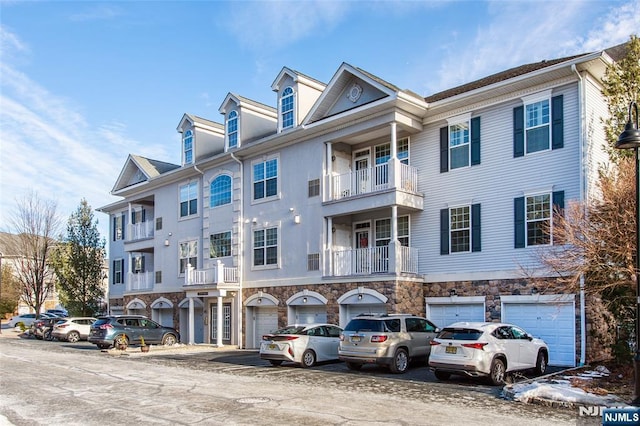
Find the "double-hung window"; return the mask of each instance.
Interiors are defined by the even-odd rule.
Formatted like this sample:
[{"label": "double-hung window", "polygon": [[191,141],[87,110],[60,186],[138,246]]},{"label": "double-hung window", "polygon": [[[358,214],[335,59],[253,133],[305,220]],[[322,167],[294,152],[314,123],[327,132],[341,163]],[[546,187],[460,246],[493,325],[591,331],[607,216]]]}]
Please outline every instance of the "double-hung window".
[{"label": "double-hung window", "polygon": [[195,181],[190,182],[190,183],[180,186],[180,218],[185,217],[197,214],[198,183]]},{"label": "double-hung window", "polygon": [[523,105],[513,109],[514,139],[514,157],[520,157],[528,154],[555,149],[563,148],[563,94],[551,98],[551,90],[538,93],[522,98]]},{"label": "double-hung window", "polygon": [[179,252],[180,274],[184,274],[187,268],[187,265],[191,265],[192,268],[197,268],[197,240],[193,240],[179,243]]},{"label": "double-hung window", "polygon": [[115,259],[114,261],[113,259],[112,276],[112,283],[115,284],[120,284],[124,283],[124,260],[122,259]]},{"label": "double-hung window", "polygon": [[294,126],[294,92],[291,87],[287,87],[282,93],[281,102],[281,111],[282,129],[290,128]]},{"label": "double-hung window", "polygon": [[210,235],[210,258],[216,258],[223,257],[231,255],[231,231],[226,232],[218,233]]},{"label": "double-hung window", "polygon": [[453,206],[441,210],[440,215],[441,240],[440,245],[442,255],[447,255],[453,253],[476,252],[481,251],[481,204],[466,205]]},{"label": "double-hung window", "polygon": [[[391,238],[391,220],[390,218],[375,220],[375,245],[379,247],[389,245]],[[402,246],[409,246],[409,216],[401,216],[397,218],[397,236],[398,240]]]},{"label": "double-hung window", "polygon": [[235,111],[230,111],[227,118],[227,149],[236,148],[238,145],[238,113]]},{"label": "double-hung window", "polygon": [[258,230],[254,230],[253,235],[253,266],[261,266],[278,265],[278,228],[269,228]]},{"label": "double-hung window", "polygon": [[549,192],[530,194],[520,197],[514,199],[514,224],[515,248],[521,248],[529,246],[544,245],[553,244],[553,221],[554,211],[563,215],[564,205],[564,191],[557,191],[553,192]]},{"label": "double-hung window", "polygon": [[184,132],[183,139],[183,164],[191,164],[193,161],[193,133],[190,129]]},{"label": "double-hung window", "polygon": [[253,164],[253,200],[261,200],[276,196],[278,192],[278,159],[276,158]]},{"label": "double-hung window", "polygon": [[440,163],[441,173],[448,172],[449,170],[471,166],[480,164],[480,117],[471,118],[471,113],[469,113],[447,119],[448,125],[440,129]]},{"label": "double-hung window", "polygon": [[232,185],[232,178],[228,175],[220,175],[213,180],[210,186],[210,207],[215,207],[231,203]]},{"label": "double-hung window", "polygon": [[119,240],[123,240],[125,236],[124,232],[125,220],[126,214],[123,213],[114,215],[113,220],[113,240],[115,241]]}]

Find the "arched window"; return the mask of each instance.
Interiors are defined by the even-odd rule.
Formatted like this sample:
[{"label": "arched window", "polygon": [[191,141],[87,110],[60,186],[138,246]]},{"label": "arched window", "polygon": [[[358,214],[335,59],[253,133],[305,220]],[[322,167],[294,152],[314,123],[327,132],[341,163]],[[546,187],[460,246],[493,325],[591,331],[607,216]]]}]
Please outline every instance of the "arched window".
[{"label": "arched window", "polygon": [[230,176],[226,175],[220,175],[213,180],[210,186],[210,207],[215,207],[231,203],[231,192],[232,180]]},{"label": "arched window", "polygon": [[294,90],[290,87],[288,87],[282,92],[281,103],[282,129],[293,127],[294,123]]},{"label": "arched window", "polygon": [[232,111],[228,114],[227,123],[227,133],[228,149],[238,147],[238,115],[236,111]]},{"label": "arched window", "polygon": [[183,136],[183,154],[184,164],[189,164],[193,162],[193,134],[191,130],[187,130]]}]

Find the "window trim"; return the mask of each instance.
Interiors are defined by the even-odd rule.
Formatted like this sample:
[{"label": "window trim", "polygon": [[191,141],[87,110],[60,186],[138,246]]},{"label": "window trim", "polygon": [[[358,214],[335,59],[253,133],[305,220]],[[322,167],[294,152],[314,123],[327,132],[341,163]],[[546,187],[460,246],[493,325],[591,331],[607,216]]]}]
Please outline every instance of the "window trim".
[{"label": "window trim", "polygon": [[[238,112],[235,110],[231,110],[227,116],[227,119],[225,125],[225,140],[226,150],[228,150],[240,147],[239,128],[239,120],[240,118]],[[231,146],[231,135],[234,135],[235,145]],[[235,126],[235,130],[230,130],[231,123]]]},{"label": "window trim", "polygon": [[[183,239],[178,242],[178,272],[179,276],[184,276],[187,264],[189,264],[190,264],[189,259],[195,258],[195,265],[191,264],[192,267],[197,270],[198,266],[198,237],[193,239]],[[188,245],[195,242],[195,256],[190,256],[182,257],[182,246],[186,244]],[[187,258],[187,263],[186,262],[183,270],[182,266],[182,260]]]},{"label": "window trim", "polygon": [[[233,200],[233,178],[230,174],[224,173],[220,173],[212,179],[209,185],[209,208],[215,208],[231,204]],[[213,185],[222,178],[228,178],[229,180],[228,199],[229,201],[214,205],[213,204],[214,198]],[[219,197],[221,194],[227,194],[227,191],[220,191],[216,193]],[[225,196],[224,201],[228,198]]]},{"label": "window trim", "polygon": [[[125,263],[123,258],[117,258],[112,260],[112,273],[113,271],[112,280],[112,284],[115,285],[120,284],[124,284],[125,267]],[[116,282],[116,278],[118,272],[120,275],[120,280]],[[119,266],[119,270],[116,269],[116,262],[118,262],[120,267]]]},{"label": "window trim", "polygon": [[[232,233],[229,229],[228,231],[217,232],[209,234],[209,259],[217,259],[225,257],[229,257],[232,256],[233,237]],[[228,245],[229,249],[228,254],[217,256],[213,256],[212,250],[213,248],[213,236],[224,235],[228,233]]]},{"label": "window trim", "polygon": [[[481,210],[481,203],[474,203],[470,201],[468,202],[451,204],[446,208],[440,209],[440,255],[453,255],[478,252],[482,252],[481,235],[481,219],[482,215]],[[451,232],[450,225],[451,209],[461,208],[462,207],[469,207],[469,218],[470,222],[469,227],[469,251],[451,252]]]},{"label": "window trim", "polygon": [[[274,155],[268,156],[251,162],[251,203],[254,204],[280,199],[281,187],[281,163],[279,153]],[[267,178],[266,163],[275,160],[276,162],[277,171],[275,176],[276,182],[276,193],[268,196],[266,192],[267,181],[271,178]],[[261,163],[263,167],[263,178],[259,182],[263,182],[264,196],[260,198],[256,198],[255,187],[256,183],[255,172],[255,166],[260,165]]]},{"label": "window trim", "polygon": [[[182,153],[183,165],[193,164],[194,160],[194,151],[193,147],[194,137],[192,130],[189,129],[184,132],[182,140]],[[191,158],[188,162],[187,160],[187,152],[191,153],[190,154]],[[187,151],[186,145],[188,140],[190,147]]]},{"label": "window trim", "polygon": [[[190,180],[189,182],[183,183],[178,186],[178,220],[182,220],[192,218],[198,216],[199,192],[199,180]],[[182,189],[187,187],[188,197],[186,201],[182,200]],[[182,216],[182,204],[185,202],[187,203],[187,214]],[[191,198],[191,186],[195,184],[195,198]],[[195,200],[195,212],[191,212],[191,202]]]},{"label": "window trim", "polygon": [[[287,86],[282,92],[280,99],[279,105],[280,109],[280,129],[281,131],[295,127],[296,121],[295,112],[296,100],[295,91],[292,86]],[[285,121],[290,120],[287,118],[285,118],[285,114],[290,114],[291,125],[285,125]],[[284,106],[284,102],[290,100],[290,104],[288,101],[286,105],[291,107],[285,111]],[[287,93],[288,89],[291,92]]]},{"label": "window trim", "polygon": [[[281,233],[281,223],[274,224],[276,225],[265,227],[256,227],[251,230],[251,270],[256,270],[279,269],[281,264],[281,250],[282,246]],[[267,249],[270,247],[275,247],[272,245],[267,245],[267,230],[276,229],[276,235],[277,241],[275,246],[276,248],[276,253],[277,259],[275,263],[267,264]],[[264,264],[260,265],[256,265],[256,258],[255,256],[256,250],[261,248],[264,250],[264,256],[263,258]],[[256,232],[263,232],[263,237],[264,245],[256,248]]]}]

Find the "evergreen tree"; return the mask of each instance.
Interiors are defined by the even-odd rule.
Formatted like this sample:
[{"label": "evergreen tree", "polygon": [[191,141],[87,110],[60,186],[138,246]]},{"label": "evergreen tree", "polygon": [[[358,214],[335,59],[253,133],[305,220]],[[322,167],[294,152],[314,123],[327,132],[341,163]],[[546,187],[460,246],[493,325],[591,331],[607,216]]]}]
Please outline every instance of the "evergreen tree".
[{"label": "evergreen tree", "polygon": [[70,216],[67,226],[67,234],[55,251],[51,263],[54,269],[58,280],[57,284],[61,299],[64,305],[72,315],[91,316],[97,314],[100,310],[101,304],[105,298],[103,265],[105,254],[105,240],[101,238],[97,227],[98,221],[94,221],[93,211],[84,198],[76,211]]}]

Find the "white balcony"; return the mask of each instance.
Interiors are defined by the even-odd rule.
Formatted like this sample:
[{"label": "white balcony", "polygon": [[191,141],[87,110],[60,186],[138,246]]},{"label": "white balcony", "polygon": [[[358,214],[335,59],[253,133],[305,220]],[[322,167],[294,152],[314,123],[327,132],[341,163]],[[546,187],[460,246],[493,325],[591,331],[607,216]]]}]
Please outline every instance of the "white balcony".
[{"label": "white balcony", "polygon": [[384,246],[353,249],[337,249],[330,250],[331,268],[332,276],[366,275],[380,273],[418,273],[418,250],[415,248],[402,246],[393,243],[388,246]]},{"label": "white balcony", "polygon": [[142,239],[151,238],[154,236],[154,221],[145,221],[137,223],[128,225],[128,232],[126,236],[126,241],[133,241]]},{"label": "white balcony", "polygon": [[235,267],[225,267],[221,261],[218,261],[216,266],[212,268],[198,270],[187,264],[187,269],[185,272],[185,286],[198,285],[222,285],[239,286],[238,273],[238,269]]},{"label": "white balcony", "polygon": [[145,290],[152,290],[154,286],[154,272],[143,272],[135,273],[129,272],[126,284],[126,291],[129,292]]},{"label": "white balcony", "polygon": [[338,200],[359,195],[381,191],[393,188],[413,193],[417,193],[418,181],[418,172],[417,168],[396,161],[377,165],[373,167],[331,176],[331,189],[329,197],[330,200]]}]

